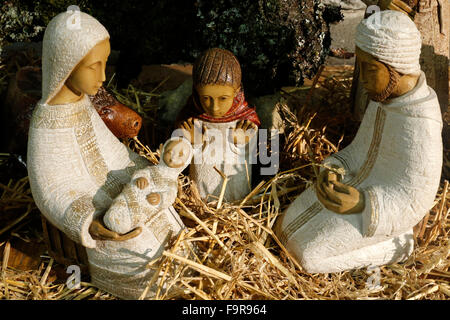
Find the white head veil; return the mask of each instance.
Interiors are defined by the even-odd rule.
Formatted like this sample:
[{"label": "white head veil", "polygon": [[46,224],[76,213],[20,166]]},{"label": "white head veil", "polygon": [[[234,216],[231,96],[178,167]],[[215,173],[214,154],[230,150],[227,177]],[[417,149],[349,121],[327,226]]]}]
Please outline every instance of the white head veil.
[{"label": "white head veil", "polygon": [[366,19],[362,20],[357,27],[355,42],[356,46],[378,59],[379,61],[391,66],[397,71],[402,74],[412,74],[416,75],[420,74],[420,67],[419,60],[422,42],[420,33],[412,20],[407,15],[400,12],[389,10],[378,12],[373,14]]},{"label": "white head veil", "polygon": [[109,38],[109,32],[96,19],[85,13],[78,11],[68,11],[59,14],[52,19],[48,25],[45,32],[43,42],[42,67],[42,102],[47,103],[58,93],[73,70],[77,65],[89,52],[96,45],[100,42]]}]

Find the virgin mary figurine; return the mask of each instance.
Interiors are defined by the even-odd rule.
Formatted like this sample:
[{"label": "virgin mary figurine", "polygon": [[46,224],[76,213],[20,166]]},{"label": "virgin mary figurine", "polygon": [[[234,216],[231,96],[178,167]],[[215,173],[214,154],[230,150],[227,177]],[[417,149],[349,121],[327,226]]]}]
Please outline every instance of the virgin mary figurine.
[{"label": "virgin mary figurine", "polygon": [[[131,177],[135,171],[150,166],[149,162],[123,145],[106,126],[87,97],[96,93],[105,79],[105,65],[110,52],[109,33],[96,19],[85,13],[68,11],[58,15],[51,20],[46,29],[43,42],[42,71],[43,75],[42,98],[38,103],[32,117],[29,133],[27,166],[33,198],[41,212],[50,222],[74,241],[84,246],[87,252],[91,282],[96,286],[118,297],[126,299],[137,299],[142,295],[154,272],[146,267],[148,262],[159,257],[164,249],[165,238],[171,231],[176,236],[184,227],[176,212],[169,206],[152,221],[162,233],[156,232],[154,227],[145,224],[126,234],[120,234],[108,229],[103,222],[103,216],[126,184],[133,183]],[[129,202],[129,210],[137,210],[140,202]],[[155,291],[149,290],[147,298]],[[175,182],[177,176],[170,176]]]}]

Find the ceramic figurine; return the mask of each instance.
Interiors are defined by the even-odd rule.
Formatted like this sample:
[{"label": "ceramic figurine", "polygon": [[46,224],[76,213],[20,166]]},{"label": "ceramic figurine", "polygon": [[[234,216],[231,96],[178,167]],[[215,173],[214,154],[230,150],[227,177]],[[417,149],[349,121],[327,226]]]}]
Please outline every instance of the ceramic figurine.
[{"label": "ceramic figurine", "polygon": [[[37,103],[41,99],[42,89],[42,70],[38,67],[26,66],[19,69],[10,82],[3,106],[4,113],[1,117],[8,119],[3,127],[6,133],[2,139],[8,144],[6,148],[10,153],[19,154],[24,156],[26,153],[28,133],[31,116]],[[89,96],[95,108],[107,126],[113,133],[117,137],[124,140],[136,137],[141,129],[142,119],[137,113],[128,107],[122,104],[109,92],[102,86],[95,95]]]},{"label": "ceramic figurine", "polygon": [[[146,159],[133,152],[120,142],[107,127],[93,106],[87,95],[95,95],[105,79],[105,66],[110,50],[109,33],[97,20],[85,13],[68,11],[58,15],[51,20],[44,34],[42,64],[42,96],[33,113],[29,131],[27,166],[33,198],[41,212],[50,222],[74,241],[84,246],[87,253],[91,283],[115,296],[126,299],[136,299],[140,297],[153,273],[147,266],[148,262],[157,258],[164,248],[159,229],[154,231],[152,225],[141,225],[125,235],[108,229],[103,222],[103,216],[131,179],[136,170],[147,168],[150,164]],[[172,208],[160,211],[155,220],[166,227],[165,232],[170,233],[170,226],[166,226],[169,219],[175,220]],[[147,298],[155,292],[149,289]],[[131,203],[129,209],[133,210],[135,203]],[[177,178],[173,175],[169,179]]]},{"label": "ceramic figurine", "polygon": [[107,89],[102,86],[95,95],[89,96],[93,105],[106,125],[114,135],[120,139],[124,139],[133,138],[137,136],[142,125],[142,118],[133,110],[119,102]]},{"label": "ceramic figurine", "polygon": [[224,200],[231,201],[242,199],[250,192],[251,184],[251,155],[256,153],[256,133],[260,122],[254,108],[250,108],[246,102],[241,82],[241,69],[238,60],[230,51],[218,48],[206,50],[196,61],[193,68],[193,90],[187,104],[181,111],[177,120],[178,126],[183,129],[187,137],[194,146],[194,159],[190,166],[190,177],[196,183],[202,198],[207,199],[209,195],[218,197],[222,189],[223,177],[213,168],[215,167],[228,177],[228,181],[224,196]]},{"label": "ceramic figurine", "polygon": [[[361,72],[360,77],[371,98],[358,132],[350,145],[326,159],[324,164],[328,169],[322,169],[316,184],[305,191],[293,202],[277,223],[276,232],[289,251],[294,255],[308,272],[317,273],[337,272],[357,268],[382,265],[402,261],[411,254],[414,246],[413,228],[426,214],[433,205],[441,176],[443,147],[441,137],[442,123],[439,105],[435,92],[426,83],[425,75],[420,69],[421,36],[415,25],[406,14],[389,10],[373,14],[358,25],[356,34],[357,58]],[[342,169],[346,174],[337,173],[334,168]]]},{"label": "ceramic figurine", "polygon": [[[162,152],[163,156],[159,164],[136,171],[132,176],[130,182],[126,184],[120,195],[116,197],[103,218],[105,224],[109,229],[117,232],[123,234],[127,233],[136,228],[145,224],[149,225],[161,242],[167,234],[167,226],[174,226],[175,235],[181,230],[183,224],[179,219],[178,215],[169,216],[162,214],[164,209],[168,209],[176,199],[178,189],[177,176],[189,165],[192,155],[192,149],[190,143],[184,139],[174,138],[166,142]],[[165,224],[160,222],[166,220]]]}]

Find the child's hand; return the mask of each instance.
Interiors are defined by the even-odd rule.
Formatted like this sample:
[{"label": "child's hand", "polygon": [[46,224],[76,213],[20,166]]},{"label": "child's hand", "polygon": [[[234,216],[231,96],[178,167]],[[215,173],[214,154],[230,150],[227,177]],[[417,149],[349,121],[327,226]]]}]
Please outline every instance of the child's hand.
[{"label": "child's hand", "polygon": [[207,129],[204,125],[200,129],[198,122],[194,121],[195,119],[191,117],[187,120],[183,122],[180,126],[183,131],[184,136],[190,141],[192,145],[197,144],[202,144],[203,140],[204,135],[205,136]]},{"label": "child's hand", "polygon": [[141,190],[146,188],[149,184],[149,183],[145,177],[140,177],[135,180],[136,187],[137,186],[140,190],[141,188]]},{"label": "child's hand", "polygon": [[150,193],[146,198],[147,200],[150,204],[155,206],[160,204],[161,200],[161,195],[158,193]]},{"label": "child's hand", "polygon": [[232,132],[233,143],[236,145],[240,145],[247,144],[250,140],[256,133],[258,129],[257,125],[252,122],[248,120],[240,120],[236,125]]}]

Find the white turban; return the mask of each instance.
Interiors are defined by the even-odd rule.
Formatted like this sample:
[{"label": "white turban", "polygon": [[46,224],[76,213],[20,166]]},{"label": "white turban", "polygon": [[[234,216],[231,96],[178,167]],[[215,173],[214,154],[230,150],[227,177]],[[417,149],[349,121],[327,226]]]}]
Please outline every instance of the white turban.
[{"label": "white turban", "polygon": [[379,61],[391,66],[397,71],[402,74],[412,74],[416,75],[420,74],[420,69],[419,58],[421,51],[421,46],[422,42],[420,33],[412,20],[407,15],[400,12],[389,10],[377,12],[360,22],[357,28],[355,43],[357,47],[378,59]]}]

